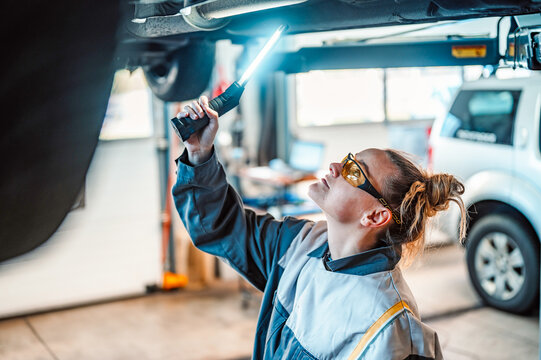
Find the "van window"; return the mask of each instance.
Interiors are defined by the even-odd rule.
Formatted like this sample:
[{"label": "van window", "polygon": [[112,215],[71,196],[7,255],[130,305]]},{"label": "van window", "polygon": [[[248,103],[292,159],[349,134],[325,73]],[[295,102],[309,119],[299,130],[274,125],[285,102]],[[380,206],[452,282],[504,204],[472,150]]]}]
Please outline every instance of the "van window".
[{"label": "van window", "polygon": [[513,137],[513,128],[516,110],[521,91],[497,90],[473,90],[471,91],[461,91],[457,96],[444,122],[442,129],[442,136],[451,137],[473,141],[511,145]]}]

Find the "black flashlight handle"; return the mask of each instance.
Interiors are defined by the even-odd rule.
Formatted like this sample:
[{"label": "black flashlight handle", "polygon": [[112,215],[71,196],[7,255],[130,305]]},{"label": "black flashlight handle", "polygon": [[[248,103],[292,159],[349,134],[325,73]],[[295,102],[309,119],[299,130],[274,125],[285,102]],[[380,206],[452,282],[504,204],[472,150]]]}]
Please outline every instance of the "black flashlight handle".
[{"label": "black flashlight handle", "polygon": [[[211,99],[209,102],[209,107],[217,112],[219,116],[221,116],[237,106],[244,89],[238,82],[234,82],[221,94],[215,98]],[[189,137],[206,126],[207,126],[210,120],[206,114],[204,117],[197,120],[193,120],[189,116],[180,119],[175,117],[170,120],[173,128],[182,141],[186,141]]]}]

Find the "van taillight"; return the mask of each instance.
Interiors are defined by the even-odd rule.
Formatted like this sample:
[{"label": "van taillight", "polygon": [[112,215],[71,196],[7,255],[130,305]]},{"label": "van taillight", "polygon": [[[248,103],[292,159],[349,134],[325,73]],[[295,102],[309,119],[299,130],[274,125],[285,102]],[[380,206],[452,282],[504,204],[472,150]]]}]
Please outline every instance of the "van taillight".
[{"label": "van taillight", "polygon": [[431,145],[429,145],[427,151],[427,169],[431,171],[433,170],[433,149]]},{"label": "van taillight", "polygon": [[432,128],[433,127],[427,127],[426,133],[427,137],[427,141],[428,145],[427,150],[427,169],[431,171],[432,169],[433,171],[433,148],[431,143],[430,142],[430,136]]}]

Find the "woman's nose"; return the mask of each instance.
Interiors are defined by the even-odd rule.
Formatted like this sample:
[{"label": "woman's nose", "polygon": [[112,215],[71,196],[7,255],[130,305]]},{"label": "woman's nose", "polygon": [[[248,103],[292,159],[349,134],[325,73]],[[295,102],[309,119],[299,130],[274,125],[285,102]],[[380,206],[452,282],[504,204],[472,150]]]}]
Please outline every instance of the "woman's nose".
[{"label": "woman's nose", "polygon": [[343,164],[334,162],[329,165],[329,169],[330,173],[333,177],[338,177],[340,174],[342,165]]}]

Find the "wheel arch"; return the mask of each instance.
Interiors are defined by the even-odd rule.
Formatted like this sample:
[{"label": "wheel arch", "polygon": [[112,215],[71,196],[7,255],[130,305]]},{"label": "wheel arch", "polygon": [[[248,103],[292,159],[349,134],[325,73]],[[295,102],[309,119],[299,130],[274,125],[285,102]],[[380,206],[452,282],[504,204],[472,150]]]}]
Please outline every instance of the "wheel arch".
[{"label": "wheel arch", "polygon": [[[498,200],[482,200],[468,206],[467,211],[469,216],[468,231],[482,218],[488,215],[503,215],[508,216],[525,225],[528,232],[530,232],[539,242],[540,238],[537,232],[532,224],[529,220],[520,210],[509,204]],[[468,241],[466,237],[465,243]]]},{"label": "wheel arch", "polygon": [[[476,222],[482,217],[492,213],[504,214],[509,215],[528,226],[528,230],[532,231],[538,241],[541,241],[541,216],[539,216],[541,207],[541,193],[533,183],[515,176],[512,173],[500,171],[484,171],[474,175],[465,182],[466,191],[463,198],[469,216],[468,227],[468,232]],[[452,219],[451,223],[456,233],[460,219],[460,214],[457,206],[450,211],[450,215]]]}]

